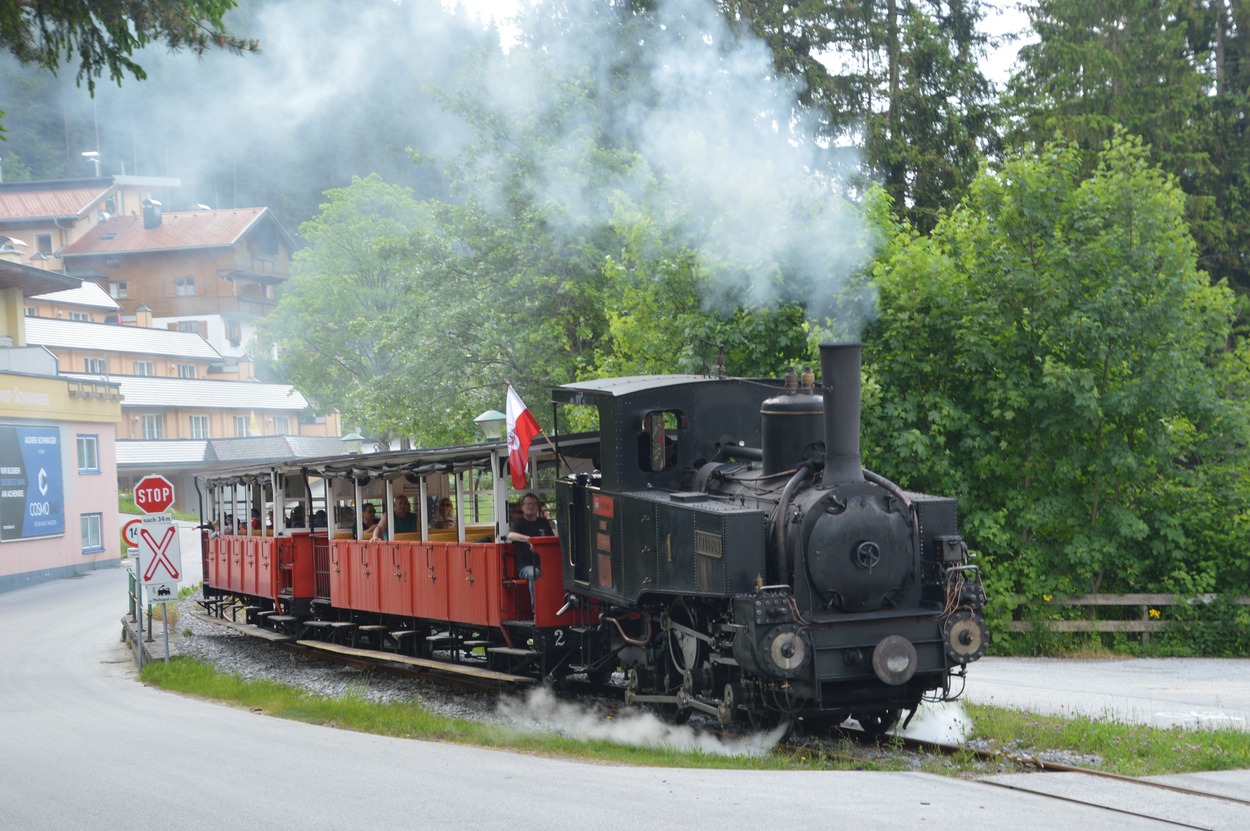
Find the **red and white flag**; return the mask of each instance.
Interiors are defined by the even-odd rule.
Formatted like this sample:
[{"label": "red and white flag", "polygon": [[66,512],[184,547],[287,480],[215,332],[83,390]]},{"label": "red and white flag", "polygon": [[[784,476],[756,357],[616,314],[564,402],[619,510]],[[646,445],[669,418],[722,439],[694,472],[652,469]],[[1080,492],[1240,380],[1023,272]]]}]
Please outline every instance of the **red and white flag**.
[{"label": "red and white flag", "polygon": [[519,396],[509,383],[507,390],[506,418],[507,428],[507,439],[509,450],[509,465],[513,487],[517,489],[525,488],[530,445],[534,437],[542,431],[539,425]]}]

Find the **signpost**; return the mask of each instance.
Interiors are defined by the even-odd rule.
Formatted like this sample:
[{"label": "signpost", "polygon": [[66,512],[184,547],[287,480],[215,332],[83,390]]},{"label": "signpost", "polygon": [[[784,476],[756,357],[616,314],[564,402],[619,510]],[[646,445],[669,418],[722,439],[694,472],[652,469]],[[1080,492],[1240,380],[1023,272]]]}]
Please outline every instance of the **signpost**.
[{"label": "signpost", "polygon": [[[168,512],[174,502],[174,487],[168,479],[158,474],[150,474],[143,477],[134,487],[134,500],[137,507],[147,515],[140,519],[127,522],[122,532],[128,544],[137,546],[136,578],[141,592],[146,590],[149,602],[161,602],[165,639],[165,662],[169,662],[169,629],[167,601],[177,598],[178,584],[182,571],[179,529]],[[138,647],[142,656],[142,644]]]}]

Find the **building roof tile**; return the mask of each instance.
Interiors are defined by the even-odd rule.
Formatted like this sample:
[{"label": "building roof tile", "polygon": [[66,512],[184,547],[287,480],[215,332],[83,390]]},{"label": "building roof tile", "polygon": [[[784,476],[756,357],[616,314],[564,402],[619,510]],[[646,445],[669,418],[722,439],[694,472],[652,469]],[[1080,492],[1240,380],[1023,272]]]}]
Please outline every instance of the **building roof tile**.
[{"label": "building roof tile", "polygon": [[27,344],[57,348],[84,349],[106,352],[153,355],[215,361],[223,361],[223,356],[198,334],[172,330],[37,317],[28,317],[25,322]]},{"label": "building roof tile", "polygon": [[[244,381],[167,378],[140,376],[114,376],[109,379],[119,383],[125,409],[140,407],[144,408],[225,409],[253,411],[298,411],[309,407],[309,402],[292,385]],[[97,376],[70,374],[65,377],[89,379]]]},{"label": "building roof tile", "polygon": [[84,280],[80,288],[54,292],[36,296],[35,299],[80,306],[87,306],[112,310],[116,310],[120,308],[119,304],[94,282]]},{"label": "building roof tile", "polygon": [[14,191],[0,190],[0,221],[28,221],[75,218],[84,215],[92,205],[105,196],[112,188],[106,185],[95,184],[87,186],[59,189]]},{"label": "building roof tile", "polygon": [[196,249],[233,246],[251,228],[271,213],[266,207],[222,210],[210,210],[164,213],[158,226],[149,229],[144,227],[143,217],[135,215],[118,216],[97,224],[75,242],[59,252],[63,258],[115,253]]},{"label": "building roof tile", "polygon": [[120,470],[140,468],[151,470],[167,469],[174,466],[201,468],[206,473],[209,467],[222,463],[254,462],[260,464],[306,458],[320,458],[343,454],[347,451],[341,439],[330,437],[283,436],[254,436],[248,437],[201,440],[116,440],[117,463]]}]

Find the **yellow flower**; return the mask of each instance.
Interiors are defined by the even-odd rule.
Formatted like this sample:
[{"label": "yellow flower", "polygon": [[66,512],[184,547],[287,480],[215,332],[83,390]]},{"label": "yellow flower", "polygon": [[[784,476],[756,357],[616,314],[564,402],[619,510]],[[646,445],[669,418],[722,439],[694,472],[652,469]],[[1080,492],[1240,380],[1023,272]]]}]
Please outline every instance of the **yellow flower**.
[{"label": "yellow flower", "polygon": [[1052,595],[1048,594],[1044,594],[1042,599],[1046,602],[1050,602],[1052,599]]},{"label": "yellow flower", "polygon": [[1149,611],[1149,617],[1152,619],[1157,619],[1161,618],[1161,613],[1159,609],[1150,608]]}]

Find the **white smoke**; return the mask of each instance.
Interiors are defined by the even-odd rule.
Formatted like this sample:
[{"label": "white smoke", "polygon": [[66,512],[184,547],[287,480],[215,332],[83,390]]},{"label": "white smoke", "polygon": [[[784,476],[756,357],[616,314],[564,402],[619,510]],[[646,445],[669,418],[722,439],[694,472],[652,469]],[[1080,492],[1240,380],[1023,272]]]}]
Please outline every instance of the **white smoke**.
[{"label": "white smoke", "polygon": [[971,733],[973,725],[965,710],[962,701],[946,701],[923,704],[905,729],[897,730],[897,734],[909,739],[952,745],[962,745]]},{"label": "white smoke", "polygon": [[[716,283],[710,299],[756,307],[787,301],[802,301],[818,317],[834,310],[855,320],[853,332],[873,314],[874,298],[865,290],[842,294],[847,278],[871,258],[873,245],[858,210],[844,195],[852,155],[815,142],[816,123],[796,105],[796,90],[776,75],[766,45],[746,32],[731,29],[708,0],[667,0],[656,5],[656,24],[643,30],[647,47],[636,55],[608,38],[614,27],[604,24],[604,3],[566,3],[565,34],[535,49],[517,48],[481,70],[487,105],[542,134],[549,152],[530,160],[522,186],[539,203],[559,206],[570,240],[632,209],[646,210],[658,241],[685,243],[698,252],[705,271]],[[609,146],[628,149],[630,158],[601,153],[605,138]],[[487,204],[504,204],[501,192],[482,200]],[[484,166],[505,166],[503,160],[485,160]]]},{"label": "white smoke", "polygon": [[[449,196],[436,168],[415,165],[407,148],[448,160],[472,143],[482,172],[470,197],[487,206],[507,204],[504,187],[518,186],[555,216],[559,234],[572,243],[626,215],[648,216],[656,244],[690,246],[713,285],[708,300],[726,308],[800,301],[818,318],[836,309],[852,334],[874,313],[875,300],[868,289],[847,290],[847,279],[871,259],[873,246],[858,211],[843,194],[857,161],[847,150],[816,142],[817,125],[796,103],[796,91],[774,70],[767,47],[747,31],[727,24],[710,0],[660,0],[654,20],[632,40],[621,35],[620,5],[604,0],[545,0],[520,9],[510,50],[468,13],[448,12],[438,0],[245,0],[226,19],[236,33],[261,40],[262,54],[242,57],[210,52],[201,59],[151,46],[137,57],[151,73],[145,82],[99,83],[95,102],[66,74],[63,106],[98,128],[102,158],[105,172],[181,178],[180,202],[221,208],[268,205],[292,230],[308,217],[308,198],[286,204],[296,186],[326,190],[376,172],[386,181],[417,186],[418,195]],[[497,147],[483,147],[483,132],[469,122],[499,113],[508,125]],[[286,180],[257,183],[263,172],[283,169],[295,159],[301,164]],[[491,171],[515,170],[520,163],[524,176],[491,176]],[[541,139],[519,148],[513,138]],[[471,102],[461,110],[446,101]]]},{"label": "white smoke", "polygon": [[609,714],[583,703],[559,700],[547,687],[533,689],[523,696],[512,696],[501,699],[498,709],[500,714],[518,728],[534,732],[544,732],[586,741],[604,740],[622,745],[735,757],[761,757],[767,755],[784,735],[785,727],[766,733],[756,733],[738,737],[721,737],[689,726],[666,723],[651,713],[639,710],[623,710]]}]

